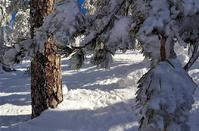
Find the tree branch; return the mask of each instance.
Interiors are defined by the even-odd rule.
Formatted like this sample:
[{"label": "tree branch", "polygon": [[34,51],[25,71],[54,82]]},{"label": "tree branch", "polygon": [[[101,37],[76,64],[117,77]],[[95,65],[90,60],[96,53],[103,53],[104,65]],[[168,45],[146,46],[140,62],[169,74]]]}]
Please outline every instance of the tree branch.
[{"label": "tree branch", "polygon": [[82,46],[76,48],[84,48],[94,42],[98,37],[99,36],[104,32],[111,23],[111,22],[114,18],[116,13],[117,14],[121,8],[125,3],[126,0],[124,0],[119,4],[121,5],[118,5],[107,19],[108,19],[104,25],[97,31],[90,32],[89,35],[87,35],[85,39],[81,44]]},{"label": "tree branch", "polygon": [[188,71],[199,57],[199,42],[194,46],[194,50],[191,57],[188,62],[184,67],[185,70]]}]

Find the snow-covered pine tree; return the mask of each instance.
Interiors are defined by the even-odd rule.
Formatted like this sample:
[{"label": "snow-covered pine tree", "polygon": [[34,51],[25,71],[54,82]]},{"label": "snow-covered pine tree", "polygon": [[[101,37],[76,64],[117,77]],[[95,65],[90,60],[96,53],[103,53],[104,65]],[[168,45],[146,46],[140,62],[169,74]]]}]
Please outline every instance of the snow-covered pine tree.
[{"label": "snow-covered pine tree", "polygon": [[[44,43],[48,38],[49,35],[55,38],[57,44],[61,44],[67,47],[68,46],[74,50],[73,56],[76,58],[71,61],[79,68],[82,65],[83,57],[82,55],[86,54],[89,49],[94,53],[93,62],[97,65],[103,67],[107,67],[108,62],[118,49],[124,50],[133,48],[135,44],[135,40],[142,45],[143,54],[151,60],[151,70],[142,77],[138,83],[137,101],[140,108],[140,131],[188,131],[189,129],[187,123],[188,113],[193,102],[193,98],[192,96],[197,85],[192,80],[182,66],[177,60],[174,46],[177,42],[183,46],[192,45],[194,48],[190,61],[185,68],[190,68],[190,67],[198,57],[198,16],[199,4],[198,0],[124,0],[85,0],[85,6],[88,10],[87,16],[81,13],[76,0],[64,0],[57,3],[55,12],[45,18],[43,26],[36,30],[34,39],[38,45],[36,49],[44,53]],[[77,37],[79,40],[78,45],[74,42]]]},{"label": "snow-covered pine tree", "polygon": [[[188,113],[193,103],[193,98],[192,96],[197,85],[192,80],[185,71],[178,61],[174,50],[174,46],[177,42],[182,45],[186,46],[189,44],[196,45],[194,50],[196,50],[197,44],[198,26],[195,22],[190,29],[189,26],[189,20],[194,19],[196,23],[198,18],[197,16],[199,3],[195,0],[181,1],[161,0],[163,1],[155,0],[102,0],[85,0],[85,6],[88,7],[89,15],[83,16],[78,10],[70,13],[74,15],[66,15],[59,10],[75,9],[77,2],[72,0],[67,0],[59,5],[57,12],[46,18],[44,26],[38,30],[37,41],[41,41],[46,38],[47,33],[53,34],[59,43],[64,43],[68,44],[72,43],[71,46],[76,49],[76,53],[74,61],[78,64],[78,69],[80,64],[81,66],[83,56],[79,57],[80,50],[90,49],[94,51],[95,54],[92,62],[99,66],[106,67],[108,59],[119,49],[125,50],[133,48],[135,39],[141,44],[143,50],[143,54],[151,60],[151,70],[143,76],[139,82],[139,88],[137,94],[137,101],[140,108],[140,131],[177,131],[190,130],[186,122],[187,122]],[[82,39],[78,45],[74,45],[72,40],[78,36],[82,36]],[[189,33],[189,39],[185,38],[185,33]],[[84,24],[80,25],[82,19]],[[191,7],[192,8],[187,8],[187,4]],[[196,51],[192,53],[195,56]],[[72,4],[69,6],[65,3]],[[57,23],[56,26],[53,22]],[[81,53],[82,55],[86,53]]]},{"label": "snow-covered pine tree", "polygon": [[[147,1],[137,0],[134,5],[133,16],[137,21],[136,25],[140,24],[139,29],[136,34],[138,40],[142,45],[144,54],[149,57],[152,61],[152,65],[150,70],[140,79],[136,99],[140,108],[140,124],[139,131],[189,131],[190,129],[187,123],[188,118],[188,114],[194,101],[192,96],[197,85],[191,79],[178,61],[174,49],[174,44],[178,42],[180,44],[186,46],[189,44],[193,44],[196,50],[197,47],[198,26],[195,22],[197,22],[198,18],[197,14],[199,11],[199,2],[196,0],[179,1],[161,0],[163,1],[155,0],[151,0]],[[197,51],[194,51],[193,54],[195,59],[197,59],[195,56]],[[192,19],[196,20],[194,23]],[[187,32],[189,36],[185,35]],[[192,21],[193,23],[189,22]]]},{"label": "snow-covered pine tree", "polygon": [[[198,30],[197,26],[193,23],[191,28],[188,27],[190,19],[195,19],[196,22],[199,17],[196,17],[199,9],[197,0],[180,1],[162,0],[163,1],[155,0],[134,0],[136,1],[128,0],[85,0],[85,6],[89,9],[89,14],[85,16],[79,12],[77,6],[77,2],[73,0],[65,0],[57,7],[57,11],[52,15],[47,17],[44,26],[40,29],[36,38],[40,41],[47,36],[47,33],[53,34],[58,43],[66,43],[66,44],[76,48],[77,55],[74,55],[78,64],[81,65],[79,61],[82,61],[82,57],[77,57],[81,49],[94,47],[96,53],[92,61],[98,65],[102,64],[104,68],[106,67],[104,63],[109,63],[106,56],[110,56],[114,54],[116,50],[120,49],[124,50],[132,48],[134,44],[134,38],[141,44],[145,56],[151,59],[151,70],[143,76],[139,82],[139,88],[137,94],[137,101],[140,108],[140,115],[141,117],[139,130],[144,131],[159,131],[190,130],[186,123],[188,115],[187,114],[191,108],[191,104],[193,103],[193,93],[196,86],[192,80],[185,71],[176,58],[176,54],[174,50],[174,46],[177,42],[182,45],[187,46],[188,44],[197,45],[197,40]],[[79,44],[74,46],[71,40],[79,35],[83,35],[83,38]],[[67,14],[61,12],[60,9],[65,10],[73,8],[78,10]],[[190,39],[185,38],[185,32],[191,34],[187,37]],[[195,56],[194,52],[198,52],[194,50],[193,55]],[[190,10],[194,8],[194,12]],[[57,24],[54,24],[55,20]]]}]

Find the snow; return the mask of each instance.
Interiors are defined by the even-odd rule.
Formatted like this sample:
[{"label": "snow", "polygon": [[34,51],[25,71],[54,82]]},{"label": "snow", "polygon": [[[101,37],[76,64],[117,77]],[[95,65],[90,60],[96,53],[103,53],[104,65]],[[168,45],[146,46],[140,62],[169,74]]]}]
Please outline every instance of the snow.
[{"label": "snow", "polygon": [[[99,69],[87,62],[88,58],[86,58],[86,64],[78,71],[70,70],[69,59],[63,59],[62,64],[62,69],[64,96],[64,101],[55,109],[51,109],[47,110],[38,117],[30,121],[31,108],[30,89],[30,76],[24,73],[26,67],[30,64],[28,61],[24,61],[16,67],[17,71],[16,72],[0,74],[0,121],[1,131],[75,131],[137,131],[138,125],[136,113],[135,93],[137,90],[137,82],[143,74],[147,72],[147,67],[149,64],[139,52],[135,51],[128,51],[125,53],[117,52],[114,57],[114,61],[111,65],[111,69]],[[189,123],[191,124],[192,131],[198,131],[199,125],[199,89],[197,89],[194,96],[195,102],[190,113],[190,119]],[[199,61],[197,61],[189,72],[195,82],[199,85]]]}]

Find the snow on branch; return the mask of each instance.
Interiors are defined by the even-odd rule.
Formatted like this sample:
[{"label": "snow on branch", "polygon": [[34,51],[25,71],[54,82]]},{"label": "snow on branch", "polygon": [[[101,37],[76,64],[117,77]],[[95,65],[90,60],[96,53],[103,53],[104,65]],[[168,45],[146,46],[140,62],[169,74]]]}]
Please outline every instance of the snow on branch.
[{"label": "snow on branch", "polygon": [[194,104],[193,94],[197,86],[189,76],[186,71],[182,68],[178,61],[174,59],[169,60],[164,62],[160,62],[157,66],[153,68],[140,79],[138,83],[139,84],[136,99],[138,103],[140,110],[140,125],[139,129],[142,131],[164,131],[162,130],[169,131],[191,131],[187,123],[189,111],[192,107],[193,102]]},{"label": "snow on branch", "polygon": [[[103,33],[104,33],[107,28],[108,28],[115,16],[121,8],[123,4],[124,4],[126,0],[119,0],[114,1],[110,1],[110,2],[107,6],[111,8],[108,8],[105,10],[109,12],[106,12],[103,10],[105,13],[104,15],[103,12],[98,12],[98,13],[95,18],[97,18],[92,23],[92,27],[89,29],[92,29],[88,31],[87,34],[84,39],[80,45],[81,45],[80,48],[86,47],[88,45],[96,41],[97,38]],[[108,15],[105,15],[106,14]]]},{"label": "snow on branch", "polygon": [[116,50],[120,49],[124,51],[126,51],[128,49],[133,49],[134,47],[133,42],[134,42],[131,35],[130,36],[130,31],[133,25],[133,21],[130,17],[124,16],[122,16],[115,20],[113,28],[112,28],[108,34],[109,34],[108,40],[105,44],[108,50],[110,50],[113,54],[117,51]]},{"label": "snow on branch", "polygon": [[77,0],[66,0],[62,2],[64,3],[58,3],[56,7],[56,10],[50,15],[45,18],[44,21],[43,25],[38,29],[36,30],[35,35],[35,40],[36,40],[38,45],[38,49],[37,50],[43,51],[43,46],[49,35],[53,35],[56,38],[57,44],[65,44],[65,45],[69,44],[72,40],[73,35],[82,29],[84,25],[85,20],[83,15],[80,11],[79,7],[78,6]]}]

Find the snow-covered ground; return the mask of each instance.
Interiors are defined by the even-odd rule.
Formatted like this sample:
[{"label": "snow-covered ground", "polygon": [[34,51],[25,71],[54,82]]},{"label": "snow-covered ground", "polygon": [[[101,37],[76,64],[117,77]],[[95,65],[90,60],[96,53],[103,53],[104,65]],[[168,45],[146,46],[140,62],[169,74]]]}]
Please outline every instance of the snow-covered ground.
[{"label": "snow-covered ground", "polygon": [[[138,124],[136,116],[136,105],[135,101],[136,83],[141,76],[147,71],[148,63],[139,52],[130,52],[130,51],[124,54],[119,52],[114,57],[114,62],[109,70],[98,69],[87,62],[81,70],[77,71],[71,70],[68,64],[68,60],[63,59],[62,68],[64,96],[64,101],[59,105],[57,109],[50,109],[46,111],[39,117],[33,120],[30,120],[31,109],[30,88],[30,76],[24,73],[25,69],[29,62],[24,62],[17,66],[17,70],[16,72],[0,74],[0,121],[1,131],[75,131],[137,131]],[[191,112],[190,113],[190,124],[193,131],[199,131],[199,89],[197,89],[195,93],[195,103]],[[198,61],[189,72],[193,79],[199,84],[199,63]],[[181,59],[185,61],[186,57],[182,55]]]}]

